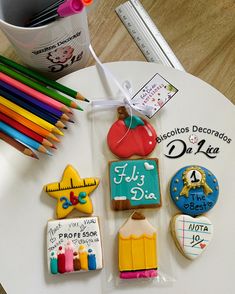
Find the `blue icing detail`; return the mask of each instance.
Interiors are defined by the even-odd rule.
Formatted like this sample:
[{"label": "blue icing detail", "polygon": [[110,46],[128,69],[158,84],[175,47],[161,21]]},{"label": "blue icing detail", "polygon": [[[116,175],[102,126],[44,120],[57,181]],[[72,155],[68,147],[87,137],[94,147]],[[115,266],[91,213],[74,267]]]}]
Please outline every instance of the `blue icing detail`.
[{"label": "blue icing detail", "polygon": [[89,249],[88,252],[89,253],[88,256],[88,269],[91,270],[96,270],[96,265],[97,267],[96,263],[96,259],[95,254],[92,253],[92,249]]},{"label": "blue icing detail", "polygon": [[128,116],[128,117],[124,119],[124,122],[127,128],[130,127],[132,129],[133,129],[140,125],[143,126],[144,124],[144,122],[140,117],[136,116]]},{"label": "blue icing detail", "polygon": [[110,178],[111,196],[111,200],[129,200],[132,207],[144,206],[153,205],[160,205],[161,201],[160,192],[160,187],[158,170],[157,161],[153,159],[142,159],[138,160],[129,160],[110,162]]},{"label": "blue icing detail", "polygon": [[86,199],[86,192],[80,192],[78,198],[79,203],[84,204],[88,201],[84,200],[85,197]]},{"label": "blue icing detail", "polygon": [[[218,182],[216,178],[210,171],[205,168],[201,166],[196,166],[194,167],[199,168],[204,172],[205,175],[206,189],[203,184],[193,188],[186,188],[186,194],[180,195],[182,193],[182,189],[185,193],[185,185],[183,181],[183,173],[189,168],[194,166],[187,166],[180,169],[175,175],[172,179],[170,185],[170,194],[173,201],[179,210],[184,213],[193,216],[199,215],[204,213],[208,211],[213,208],[213,207],[217,201],[219,193],[219,189]],[[194,183],[200,183],[200,175],[193,173],[193,169],[190,175],[189,173],[188,179]],[[186,196],[188,192],[188,197]]]},{"label": "blue icing detail", "polygon": [[61,203],[63,200],[64,202],[62,205],[63,209],[66,209],[70,206],[72,206],[72,204],[68,199],[68,198],[64,196],[60,198]]}]

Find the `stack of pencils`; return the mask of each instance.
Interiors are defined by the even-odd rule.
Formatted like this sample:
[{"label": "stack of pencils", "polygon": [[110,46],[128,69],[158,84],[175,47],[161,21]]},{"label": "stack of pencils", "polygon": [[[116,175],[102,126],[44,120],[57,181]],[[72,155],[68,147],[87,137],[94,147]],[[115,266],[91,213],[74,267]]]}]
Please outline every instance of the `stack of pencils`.
[{"label": "stack of pencils", "polygon": [[92,4],[93,0],[56,0],[50,5],[46,7],[34,15],[32,17],[26,24],[26,26],[31,27],[36,27],[40,26],[45,25],[61,17],[64,17],[83,12],[84,6],[88,6]]},{"label": "stack of pencils", "polygon": [[[64,135],[62,130],[67,128],[65,124],[68,122],[74,122],[71,118],[72,113],[71,108],[80,110],[84,110],[77,104],[76,100],[90,102],[85,97],[78,92],[63,85],[47,78],[38,73],[0,55],[0,139],[4,141],[24,154],[38,159],[38,157],[35,151],[50,155],[52,154],[49,148],[56,148],[54,142],[60,141],[56,135]],[[74,101],[66,96],[76,99]]]}]

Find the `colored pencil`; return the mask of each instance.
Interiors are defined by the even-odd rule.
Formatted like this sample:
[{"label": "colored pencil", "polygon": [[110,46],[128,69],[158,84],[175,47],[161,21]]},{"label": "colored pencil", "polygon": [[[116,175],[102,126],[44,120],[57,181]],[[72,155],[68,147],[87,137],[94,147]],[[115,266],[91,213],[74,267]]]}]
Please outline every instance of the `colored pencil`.
[{"label": "colored pencil", "polygon": [[32,150],[21,143],[17,141],[11,137],[4,133],[0,131],[0,139],[7,143],[17,150],[24,154],[25,155],[30,156],[30,157],[38,159],[38,157]]},{"label": "colored pencil", "polygon": [[62,3],[66,1],[67,0],[58,0],[54,3],[53,3],[50,5],[46,7],[37,13],[33,15],[35,16],[32,17],[36,17],[45,13],[48,11],[49,11],[54,8],[57,7]]},{"label": "colored pencil", "polygon": [[60,135],[64,135],[63,134],[58,128],[42,119],[33,114],[19,106],[15,104],[1,96],[0,97],[0,104],[1,104],[20,114],[22,116],[34,122],[40,126],[48,130],[48,131],[53,132]]},{"label": "colored pencil", "polygon": [[48,122],[60,128],[66,128],[64,124],[59,120],[48,114],[40,110],[29,104],[18,98],[17,97],[10,94],[7,91],[3,90],[0,86],[0,95],[10,101],[21,107],[26,110]]},{"label": "colored pencil", "polygon": [[5,91],[6,91],[10,94],[16,96],[14,97],[19,98],[24,101],[48,114],[52,115],[57,118],[60,119],[73,122],[73,121],[70,120],[68,116],[61,111],[54,108],[36,99],[31,96],[26,94],[23,92],[4,82],[0,80],[0,88],[1,88]]},{"label": "colored pencil", "polygon": [[6,115],[16,121],[26,126],[33,131],[38,134],[45,138],[50,139],[56,142],[60,142],[60,140],[53,134],[47,130],[43,128],[31,121],[10,109],[5,106],[0,104],[0,113],[2,113]]},{"label": "colored pencil", "polygon": [[0,71],[27,85],[34,89],[38,90],[38,91],[51,97],[58,101],[62,102],[64,104],[69,107],[81,110],[84,110],[79,106],[73,101],[55,91],[48,88],[36,82],[35,82],[27,77],[23,76],[23,75],[16,72],[6,66],[2,64],[0,64]]},{"label": "colored pencil", "polygon": [[0,121],[2,121],[10,126],[20,132],[41,144],[47,147],[56,148],[53,144],[46,139],[40,135],[31,130],[25,126],[16,121],[11,118],[10,118],[4,114],[0,113]]},{"label": "colored pencil", "polygon": [[57,18],[69,16],[74,14],[81,13],[84,7],[83,1],[79,0],[67,0],[57,6],[57,5],[42,14],[38,16],[34,16],[26,25],[26,26],[33,27],[44,25],[57,19]]},{"label": "colored pencil", "polygon": [[0,121],[0,131],[4,132],[5,133],[11,137],[32,148],[40,152],[50,155],[52,155],[52,153],[45,148],[45,147],[34,140],[23,134],[6,124]]},{"label": "colored pencil", "polygon": [[36,90],[31,88],[28,86],[20,82],[15,79],[8,76],[1,72],[0,73],[0,80],[25,93],[46,104],[54,108],[63,112],[72,113],[70,109],[66,106],[60,102],[51,98],[52,97],[47,96],[40,92]]},{"label": "colored pencil", "polygon": [[0,62],[4,63],[3,64],[7,65],[12,68],[32,78],[33,78],[38,81],[42,82],[46,85],[50,86],[50,87],[55,89],[76,99],[88,102],[90,101],[87,99],[82,95],[78,92],[57,82],[49,79],[43,76],[37,72],[33,70],[27,68],[7,58],[0,55]]}]

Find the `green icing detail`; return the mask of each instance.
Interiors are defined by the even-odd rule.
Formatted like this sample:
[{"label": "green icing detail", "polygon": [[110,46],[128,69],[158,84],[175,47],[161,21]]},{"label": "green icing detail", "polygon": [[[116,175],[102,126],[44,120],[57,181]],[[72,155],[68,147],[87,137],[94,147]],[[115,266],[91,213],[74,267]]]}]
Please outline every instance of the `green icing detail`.
[{"label": "green icing detail", "polygon": [[54,253],[55,252],[52,252],[50,260],[50,269],[52,274],[57,274],[58,272],[58,268],[57,259]]},{"label": "green icing detail", "polygon": [[140,117],[136,116],[132,116],[127,117],[125,120],[124,118],[124,122],[126,126],[127,127],[133,129],[140,125],[143,126],[144,124],[144,122]]},{"label": "green icing detail", "polygon": [[169,83],[166,87],[167,90],[171,92],[176,92],[176,88],[174,88],[174,86],[170,84]]}]

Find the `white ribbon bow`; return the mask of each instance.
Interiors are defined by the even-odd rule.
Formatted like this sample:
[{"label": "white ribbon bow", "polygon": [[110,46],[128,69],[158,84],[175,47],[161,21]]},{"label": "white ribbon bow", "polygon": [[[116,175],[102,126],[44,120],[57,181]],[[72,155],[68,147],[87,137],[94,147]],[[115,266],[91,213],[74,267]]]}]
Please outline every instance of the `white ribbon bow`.
[{"label": "white ribbon bow", "polygon": [[144,115],[148,117],[152,116],[153,108],[154,107],[146,105],[144,107],[141,103],[137,103],[133,104],[131,101],[131,97],[132,91],[131,83],[129,81],[125,81],[122,86],[106,65],[102,64],[101,62],[95,53],[90,43],[89,48],[89,49],[92,55],[107,77],[111,78],[117,86],[121,93],[123,97],[119,97],[123,99],[121,100],[100,100],[92,101],[92,105],[95,107],[100,107],[98,108],[106,109],[121,106],[125,106],[131,117],[132,115],[133,110],[139,112]]}]

